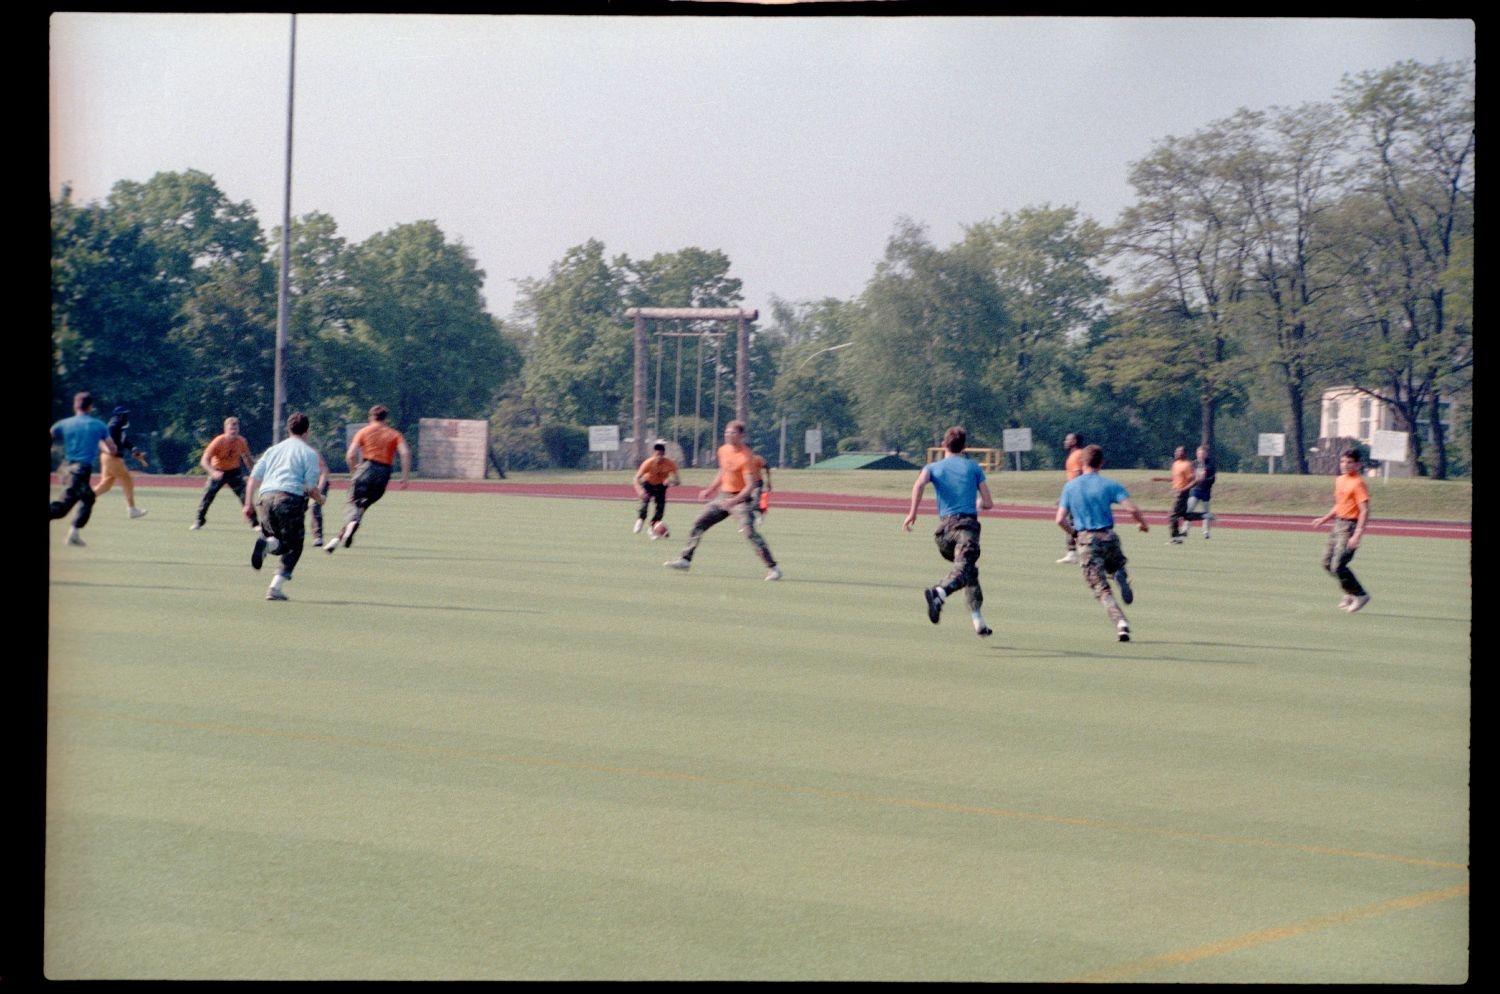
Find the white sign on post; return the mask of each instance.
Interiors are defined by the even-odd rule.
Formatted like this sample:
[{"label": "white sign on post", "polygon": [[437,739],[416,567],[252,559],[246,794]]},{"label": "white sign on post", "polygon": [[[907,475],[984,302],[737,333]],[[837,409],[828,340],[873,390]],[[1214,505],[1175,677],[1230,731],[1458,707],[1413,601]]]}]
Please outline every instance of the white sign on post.
[{"label": "white sign on post", "polygon": [[1391,462],[1406,463],[1409,449],[1409,433],[1396,431],[1376,430],[1372,434],[1371,458],[1382,463],[1382,477],[1388,481],[1390,472],[1389,466]]},{"label": "white sign on post", "polygon": [[589,452],[608,452],[619,451],[619,427],[614,425],[607,426],[592,426],[588,427],[589,437]]},{"label": "white sign on post", "polygon": [[1275,458],[1284,456],[1286,435],[1282,433],[1259,433],[1258,438],[1258,455],[1269,458],[1268,473],[1275,473]]},{"label": "white sign on post", "polygon": [[815,465],[817,457],[822,453],[823,446],[821,428],[806,429],[804,443],[804,451],[809,455],[809,466]]},{"label": "white sign on post", "polygon": [[1016,471],[1021,470],[1021,453],[1032,451],[1032,434],[1030,428],[1003,429],[1002,438],[1002,447],[1004,451],[1015,453]]},{"label": "white sign on post", "polygon": [[601,469],[609,469],[609,460],[608,453],[618,451],[619,447],[619,427],[614,424],[604,426],[589,426],[589,452],[601,452]]},{"label": "white sign on post", "polygon": [[1409,432],[1378,430],[1373,432],[1370,457],[1376,461],[1406,463],[1409,449]]}]

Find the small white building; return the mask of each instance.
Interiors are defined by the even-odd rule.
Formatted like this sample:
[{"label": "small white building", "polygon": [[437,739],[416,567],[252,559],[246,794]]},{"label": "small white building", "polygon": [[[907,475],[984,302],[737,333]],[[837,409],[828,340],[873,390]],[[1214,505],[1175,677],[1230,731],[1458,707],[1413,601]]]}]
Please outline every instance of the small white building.
[{"label": "small white building", "polygon": [[[1335,386],[1322,393],[1318,446],[1320,450],[1332,445],[1335,439],[1352,438],[1369,447],[1375,431],[1408,431],[1407,426],[1390,405],[1352,386]],[[1439,406],[1445,437],[1451,437],[1451,403],[1440,400]],[[1415,474],[1414,461],[1409,458],[1405,463],[1391,463],[1390,475],[1407,476]],[[1419,426],[1425,450],[1432,440],[1431,427],[1424,418]]]}]

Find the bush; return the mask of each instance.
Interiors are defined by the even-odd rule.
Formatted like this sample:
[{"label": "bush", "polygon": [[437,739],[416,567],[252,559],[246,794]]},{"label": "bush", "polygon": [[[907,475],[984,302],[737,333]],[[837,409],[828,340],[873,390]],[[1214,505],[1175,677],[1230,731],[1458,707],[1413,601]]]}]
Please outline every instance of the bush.
[{"label": "bush", "polygon": [[541,427],[541,443],[552,465],[556,468],[577,468],[587,456],[589,449],[589,438],[587,429],[577,425],[567,424],[546,424]]}]

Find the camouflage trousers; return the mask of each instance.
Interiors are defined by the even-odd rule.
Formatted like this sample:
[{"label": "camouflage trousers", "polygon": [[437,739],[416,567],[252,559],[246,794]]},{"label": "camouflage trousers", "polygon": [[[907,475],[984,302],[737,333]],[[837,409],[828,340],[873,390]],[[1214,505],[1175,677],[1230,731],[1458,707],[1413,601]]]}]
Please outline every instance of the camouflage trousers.
[{"label": "camouflage trousers", "polygon": [[1349,564],[1357,550],[1347,548],[1347,543],[1357,524],[1357,519],[1335,519],[1322,562],[1322,567],[1337,579],[1345,593],[1362,597],[1366,592],[1350,569]]},{"label": "camouflage trousers", "polygon": [[1082,573],[1094,596],[1098,599],[1112,621],[1116,623],[1126,620],[1123,611],[1117,603],[1109,581],[1116,573],[1124,569],[1127,561],[1122,549],[1119,538],[1111,529],[1099,531],[1080,531],[1077,536]]},{"label": "camouflage trousers", "polygon": [[693,523],[687,544],[681,554],[681,558],[691,561],[702,536],[708,529],[732,516],[738,519],[740,532],[751,544],[756,553],[766,566],[774,568],[776,563],[764,539],[755,528],[753,501],[737,499],[737,495],[720,495],[704,507]]},{"label": "camouflage trousers", "polygon": [[950,595],[961,589],[965,591],[966,601],[971,611],[979,611],[984,601],[978,575],[977,562],[980,557],[980,523],[976,515],[956,514],[942,518],[934,536],[940,554],[944,559],[954,563],[954,568],[939,586]]}]

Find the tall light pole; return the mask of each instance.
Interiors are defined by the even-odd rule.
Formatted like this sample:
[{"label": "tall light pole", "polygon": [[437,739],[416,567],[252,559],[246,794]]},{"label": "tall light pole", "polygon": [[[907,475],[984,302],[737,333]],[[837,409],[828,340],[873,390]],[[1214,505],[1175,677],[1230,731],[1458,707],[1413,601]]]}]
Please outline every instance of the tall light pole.
[{"label": "tall light pole", "polygon": [[[853,346],[854,342],[847,342],[815,351],[804,359],[796,368],[799,372],[803,368],[813,359],[820,355]],[[783,409],[782,416],[780,450],[778,457],[778,466],[785,467],[786,434],[787,430],[788,412]]]},{"label": "tall light pole", "polygon": [[296,13],[291,15],[286,128],[284,197],[280,254],[280,270],[277,327],[274,361],[273,424],[273,443],[281,441],[286,397],[286,370],[288,345],[290,246],[292,235],[290,223],[291,213],[291,195],[296,29]]}]

